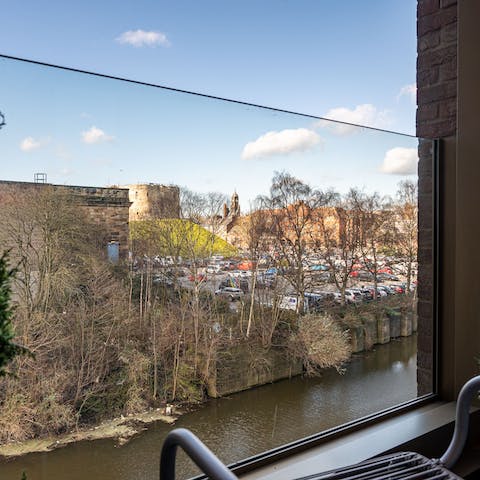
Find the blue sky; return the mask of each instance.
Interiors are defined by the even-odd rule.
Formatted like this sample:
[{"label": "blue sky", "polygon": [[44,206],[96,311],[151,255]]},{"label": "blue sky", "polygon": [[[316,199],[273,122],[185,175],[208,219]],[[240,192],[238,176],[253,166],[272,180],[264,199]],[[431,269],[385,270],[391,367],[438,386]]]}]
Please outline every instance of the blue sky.
[{"label": "blue sky", "polygon": [[[3,22],[0,31],[0,53],[122,77],[319,116],[329,117],[414,134],[415,103],[414,94],[416,48],[415,27],[416,4],[415,0],[343,0],[141,1],[62,2],[32,0],[12,2],[0,1]],[[255,109],[96,78],[3,60],[0,64],[0,110],[6,114],[8,124],[0,133],[0,166],[2,179],[31,180],[34,172],[45,171],[53,183],[106,185],[148,181],[186,185],[195,190],[238,191],[244,204],[258,193],[264,193],[274,170],[287,170],[317,186],[333,186],[343,191],[354,185],[393,194],[396,183],[412,170],[416,140],[390,134],[336,127],[302,117]]]}]

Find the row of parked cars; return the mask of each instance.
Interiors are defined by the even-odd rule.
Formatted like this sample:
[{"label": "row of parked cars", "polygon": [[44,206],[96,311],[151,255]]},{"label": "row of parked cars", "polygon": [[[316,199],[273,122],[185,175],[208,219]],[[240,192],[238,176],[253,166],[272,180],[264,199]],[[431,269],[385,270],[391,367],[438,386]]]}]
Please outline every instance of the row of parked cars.
[{"label": "row of parked cars", "polygon": [[379,299],[388,295],[405,294],[406,288],[406,284],[398,283],[399,284],[383,285],[377,285],[377,290],[375,296],[375,290],[374,286],[364,286],[360,288],[351,288],[346,290],[345,295],[347,303],[357,303],[365,301],[370,301],[375,298]]}]

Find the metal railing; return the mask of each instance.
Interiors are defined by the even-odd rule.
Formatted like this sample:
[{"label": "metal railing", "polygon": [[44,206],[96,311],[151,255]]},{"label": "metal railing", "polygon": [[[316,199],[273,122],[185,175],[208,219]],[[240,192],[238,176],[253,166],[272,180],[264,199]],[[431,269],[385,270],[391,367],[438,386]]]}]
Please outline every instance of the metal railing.
[{"label": "metal railing", "polygon": [[[454,434],[446,451],[440,458],[430,460],[418,454],[410,452],[402,452],[384,457],[378,457],[368,461],[333,471],[324,472],[306,477],[310,480],[350,478],[355,479],[366,478],[370,479],[389,478],[401,479],[406,478],[419,478],[457,479],[457,476],[448,471],[458,460],[464,448],[467,438],[469,427],[469,413],[472,399],[480,390],[480,376],[476,376],[468,381],[460,391],[457,402]],[[166,438],[162,450],[160,464],[160,480],[175,480],[175,463],[177,447],[180,446],[202,471],[212,480],[239,480],[190,430],[179,428],[171,431]]]}]

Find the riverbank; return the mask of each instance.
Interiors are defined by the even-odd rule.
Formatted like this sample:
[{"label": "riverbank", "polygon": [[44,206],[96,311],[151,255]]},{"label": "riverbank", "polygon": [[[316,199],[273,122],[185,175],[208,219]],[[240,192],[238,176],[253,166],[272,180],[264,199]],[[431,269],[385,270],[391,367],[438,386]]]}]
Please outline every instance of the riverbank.
[{"label": "riverbank", "polygon": [[175,408],[173,413],[169,415],[164,414],[164,409],[158,409],[149,411],[134,415],[124,416],[103,422],[96,426],[60,435],[0,445],[0,460],[5,459],[9,459],[32,453],[48,452],[58,448],[64,447],[72,443],[82,441],[91,441],[103,439],[114,439],[117,446],[123,445],[135,436],[147,429],[149,425],[155,422],[162,422],[172,425],[184,412],[177,408]]},{"label": "riverbank", "polygon": [[[208,397],[213,398],[223,397],[260,386],[301,375],[304,369],[301,360],[290,355],[285,348],[253,348],[247,343],[219,354],[220,361],[212,363],[211,378],[207,387]],[[175,407],[174,415],[166,415],[163,408],[106,421],[96,426],[58,436],[53,436],[6,444],[0,447],[0,460],[37,452],[47,452],[75,442],[105,439],[114,439],[116,445],[122,445],[138,434],[147,429],[148,424],[159,421],[172,425],[185,410],[185,403],[183,408]],[[356,308],[355,315],[342,317],[342,327],[346,329],[351,345],[351,354],[358,354],[371,352],[375,345],[387,344],[393,339],[411,336],[417,329],[416,315],[412,312],[402,312],[391,309],[372,310]]]},{"label": "riverbank", "polygon": [[[343,376],[334,369],[327,370],[321,377],[297,377],[254,388],[219,399],[213,399],[181,415],[175,423],[175,428],[189,428],[228,464],[360,418],[409,400],[416,398],[416,334],[381,345],[376,345],[372,350],[353,356]],[[152,424],[142,433],[120,448],[115,447],[114,441],[77,442],[44,454],[32,454],[0,461],[0,479],[21,480],[23,471],[29,480],[47,480],[68,478],[68,480],[119,480],[158,479],[158,465],[161,445],[172,426],[162,422]],[[178,454],[176,468],[177,478],[191,478],[199,472],[185,456]]]}]

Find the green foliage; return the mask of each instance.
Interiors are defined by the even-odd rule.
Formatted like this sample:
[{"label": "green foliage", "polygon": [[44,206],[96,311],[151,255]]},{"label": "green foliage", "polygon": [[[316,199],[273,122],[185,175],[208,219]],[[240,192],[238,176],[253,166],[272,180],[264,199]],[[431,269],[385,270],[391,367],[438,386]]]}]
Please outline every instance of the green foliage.
[{"label": "green foliage", "polygon": [[165,386],[165,397],[168,399],[171,392],[175,391],[175,400],[190,403],[198,403],[204,400],[203,386],[197,375],[195,373],[193,365],[183,361],[179,366],[177,373],[175,387],[173,378],[169,379]]},{"label": "green foliage", "polygon": [[6,367],[17,355],[25,353],[27,350],[13,342],[14,336],[13,328],[11,322],[13,314],[13,308],[11,305],[11,282],[15,274],[15,269],[9,269],[7,259],[8,255],[6,251],[0,258],[0,377],[4,376],[8,373]]},{"label": "green foliage", "polygon": [[130,235],[132,243],[138,247],[134,250],[141,250],[145,254],[190,258],[204,258],[217,253],[226,257],[231,257],[237,255],[237,249],[221,238],[199,225],[189,220],[179,219],[162,219],[158,220],[135,221],[130,223]]}]

